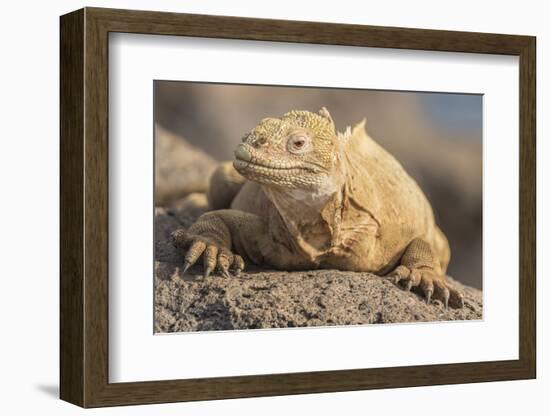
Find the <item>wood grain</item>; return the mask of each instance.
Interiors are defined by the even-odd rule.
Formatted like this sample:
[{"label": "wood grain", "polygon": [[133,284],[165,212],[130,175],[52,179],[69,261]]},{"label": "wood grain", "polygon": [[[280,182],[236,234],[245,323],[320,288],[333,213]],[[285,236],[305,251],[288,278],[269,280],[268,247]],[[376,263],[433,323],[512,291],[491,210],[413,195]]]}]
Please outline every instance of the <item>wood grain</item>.
[{"label": "wood grain", "polygon": [[[86,8],[61,17],[61,122],[61,247],[60,332],[61,344],[61,398],[77,405],[89,407],[325,392],[523,379],[536,377],[535,288],[535,226],[536,222],[535,165],[535,61],[535,38],[524,36],[305,22],[91,8]],[[519,305],[520,339],[518,360],[301,373],[126,383],[108,383],[108,61],[108,32],[115,32],[285,42],[494,54],[517,55],[520,59],[520,236]]]},{"label": "wood grain", "polygon": [[83,182],[84,164],[83,151],[84,117],[84,11],[80,10],[61,19],[60,26],[60,160],[60,398],[79,405],[84,405],[83,378],[86,371],[83,360],[84,342],[84,317],[83,258],[84,252],[83,203],[84,191]]}]

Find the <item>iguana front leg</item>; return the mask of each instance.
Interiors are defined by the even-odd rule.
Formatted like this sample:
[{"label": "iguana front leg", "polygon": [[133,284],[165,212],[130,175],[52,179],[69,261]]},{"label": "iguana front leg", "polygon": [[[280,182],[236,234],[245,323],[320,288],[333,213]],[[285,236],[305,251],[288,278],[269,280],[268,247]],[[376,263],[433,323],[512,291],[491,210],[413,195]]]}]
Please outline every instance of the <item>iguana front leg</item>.
[{"label": "iguana front leg", "polygon": [[442,272],[439,259],[437,258],[431,245],[426,241],[422,239],[414,239],[407,247],[401,259],[400,264],[389,276],[393,278],[396,283],[402,282],[406,290],[410,290],[414,287],[419,287],[426,298],[428,304],[432,297],[441,300],[447,309],[449,303],[452,307],[463,308],[463,294],[454,288],[445,281],[445,274]]},{"label": "iguana front leg", "polygon": [[259,248],[259,239],[266,235],[266,226],[263,220],[255,215],[236,210],[227,209],[208,212],[202,215],[188,230],[180,229],[172,233],[172,240],[176,248],[184,252],[184,272],[196,262],[202,255],[204,267],[204,277],[208,277],[214,269],[218,269],[222,275],[228,277],[231,268],[237,276],[243,269],[245,264],[242,255],[256,262],[261,262],[262,258]]}]

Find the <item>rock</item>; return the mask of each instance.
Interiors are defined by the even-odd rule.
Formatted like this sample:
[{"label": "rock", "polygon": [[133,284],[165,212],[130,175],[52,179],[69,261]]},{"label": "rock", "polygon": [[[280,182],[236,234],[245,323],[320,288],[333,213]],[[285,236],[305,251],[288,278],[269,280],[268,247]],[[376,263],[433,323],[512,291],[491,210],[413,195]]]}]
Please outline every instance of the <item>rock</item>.
[{"label": "rock", "polygon": [[168,131],[157,125],[155,129],[155,205],[165,206],[180,198],[194,192],[205,192],[208,187],[208,179],[213,172],[217,164],[212,158],[202,151],[190,145],[181,137]]},{"label": "rock", "polygon": [[[188,227],[200,215],[200,211],[189,212],[189,201],[183,207],[170,209],[156,208],[155,314],[155,332],[167,332],[296,327],[314,326],[437,321],[482,319],[482,292],[449,278],[450,282],[463,290],[465,294],[465,306],[461,309],[445,309],[441,303],[436,301],[429,305],[416,292],[406,292],[388,280],[372,274],[329,270],[320,270],[301,272],[288,272],[268,270],[249,265],[240,277],[224,278],[215,275],[203,280],[201,266],[196,266],[185,274],[181,274],[182,258],[171,245],[168,238],[171,231],[180,227]],[[200,202],[201,196],[190,198]]]}]

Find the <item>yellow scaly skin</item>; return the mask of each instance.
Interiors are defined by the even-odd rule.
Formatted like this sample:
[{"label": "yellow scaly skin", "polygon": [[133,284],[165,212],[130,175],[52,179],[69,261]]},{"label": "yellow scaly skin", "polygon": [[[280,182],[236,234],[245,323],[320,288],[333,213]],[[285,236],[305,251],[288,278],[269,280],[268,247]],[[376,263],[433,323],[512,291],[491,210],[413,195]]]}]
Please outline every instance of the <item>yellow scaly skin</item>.
[{"label": "yellow scaly skin", "polygon": [[173,233],[173,243],[184,253],[184,271],[203,257],[205,278],[216,269],[227,278],[231,271],[238,275],[247,261],[284,270],[302,270],[322,268],[368,272],[388,276],[406,290],[417,287],[429,303],[431,299],[440,299],[446,306],[463,307],[463,294],[446,283],[445,274],[450,258],[450,249],[446,238],[435,222],[431,206],[416,183],[395,159],[366,134],[364,121],[342,133],[336,131],[332,118],[323,107],[318,114],[305,111],[292,111],[279,118],[264,118],[243,140],[236,150],[233,164],[223,163],[212,177],[208,197],[211,211],[204,214],[187,230],[180,229]]}]

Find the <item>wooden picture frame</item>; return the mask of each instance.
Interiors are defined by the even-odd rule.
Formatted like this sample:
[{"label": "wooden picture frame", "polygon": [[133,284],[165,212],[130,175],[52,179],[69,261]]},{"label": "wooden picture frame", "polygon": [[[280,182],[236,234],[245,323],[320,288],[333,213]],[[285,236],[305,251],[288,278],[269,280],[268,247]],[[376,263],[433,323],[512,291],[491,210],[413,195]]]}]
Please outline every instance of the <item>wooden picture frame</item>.
[{"label": "wooden picture frame", "polygon": [[[91,407],[328,392],[536,378],[536,336],[535,255],[536,249],[535,120],[535,37],[524,36],[428,30],[215,16],[91,8],[86,8],[62,16],[60,20],[61,39],[60,62],[61,66],[60,119],[61,151],[60,344],[60,395],[63,400],[85,407]],[[110,32],[287,42],[511,55],[519,56],[520,182],[519,358],[515,360],[298,373],[123,383],[109,383],[108,372],[108,67],[108,36]]]}]

